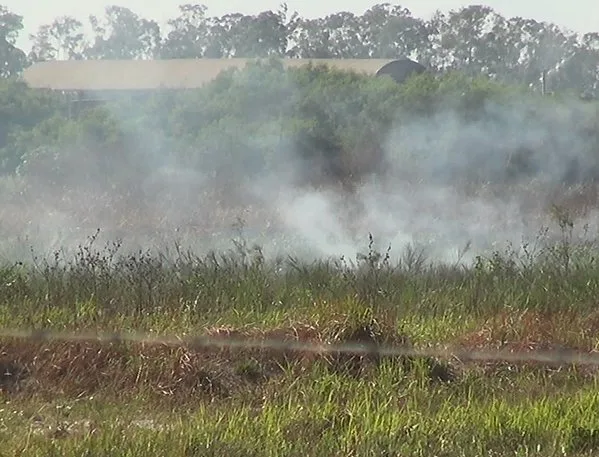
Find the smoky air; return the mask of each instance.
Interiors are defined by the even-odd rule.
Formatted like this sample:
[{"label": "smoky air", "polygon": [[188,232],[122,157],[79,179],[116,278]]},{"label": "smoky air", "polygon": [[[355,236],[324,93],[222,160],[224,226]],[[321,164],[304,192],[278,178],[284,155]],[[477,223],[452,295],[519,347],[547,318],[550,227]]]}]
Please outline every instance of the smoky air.
[{"label": "smoky air", "polygon": [[[8,259],[28,257],[32,248],[38,252],[71,251],[95,237],[97,244],[119,241],[123,251],[140,250],[164,251],[180,245],[200,253],[231,248],[234,239],[260,246],[267,257],[291,255],[311,260],[329,256],[355,259],[374,240],[377,250],[390,248],[392,258],[415,248],[437,262],[472,261],[476,256],[511,247],[517,249],[543,236],[552,240],[564,235],[564,219],[556,216],[557,208],[567,207],[573,235],[583,237],[597,228],[595,180],[599,175],[598,107],[591,96],[584,100],[564,82],[574,63],[544,73],[545,67],[501,69],[496,58],[472,64],[475,54],[459,63],[461,48],[431,50],[415,40],[412,52],[391,52],[376,44],[386,64],[368,73],[353,70],[337,52],[310,51],[312,45],[298,34],[294,58],[328,57],[338,66],[284,66],[276,57],[220,72],[199,88],[131,91],[88,91],[76,95],[86,103],[69,102],[59,93],[14,85],[15,95],[45,106],[35,119],[11,133],[3,150],[4,164],[0,197],[2,255]],[[153,71],[120,72],[114,71],[88,73],[87,84],[101,83],[111,74],[142,85]],[[564,61],[559,45],[548,41],[539,48],[547,62]],[[222,59],[232,57],[205,46],[200,57]],[[376,55],[374,50],[357,49],[355,55]],[[163,58],[187,59],[173,50]],[[566,89],[552,94],[546,86]],[[417,18],[408,17],[416,31]],[[394,58],[403,54],[422,58]]]}]

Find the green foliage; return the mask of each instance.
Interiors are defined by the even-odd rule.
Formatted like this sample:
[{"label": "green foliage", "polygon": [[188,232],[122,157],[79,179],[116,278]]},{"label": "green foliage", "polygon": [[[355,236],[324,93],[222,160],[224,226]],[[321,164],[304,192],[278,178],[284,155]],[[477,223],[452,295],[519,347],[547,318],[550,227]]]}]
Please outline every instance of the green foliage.
[{"label": "green foliage", "polygon": [[[298,159],[311,161],[311,178],[319,174],[343,181],[349,176],[358,177],[375,169],[380,157],[380,148],[391,128],[420,117],[432,115],[440,109],[450,109],[467,119],[475,119],[489,102],[507,104],[528,99],[540,105],[535,95],[518,86],[506,86],[483,77],[470,78],[456,72],[437,77],[427,74],[415,76],[400,87],[389,78],[374,78],[356,73],[314,65],[285,71],[276,59],[251,63],[245,69],[222,72],[214,81],[197,90],[157,93],[135,98],[124,95],[121,100],[107,102],[102,106],[86,109],[76,118],[66,119],[65,104],[60,98],[29,89],[19,83],[4,82],[0,94],[3,99],[1,115],[7,119],[0,132],[1,150],[4,172],[23,171],[40,155],[49,155],[66,163],[76,155],[104,157],[108,171],[109,156],[134,159],[150,152],[159,160],[161,155],[175,158],[193,169],[216,169],[225,157],[245,157],[230,164],[251,174],[277,165],[290,150]],[[549,108],[553,105],[568,114],[568,101],[555,98],[542,101]]]},{"label": "green foliage", "polygon": [[307,312],[325,315],[332,312],[328,305],[342,308],[341,313],[368,320],[391,311],[403,317],[436,318],[467,315],[473,318],[485,318],[501,312],[534,310],[546,314],[561,312],[591,313],[594,309],[594,298],[599,288],[598,265],[595,258],[596,244],[576,245],[566,229],[561,240],[551,244],[539,237],[535,251],[526,244],[520,254],[509,248],[486,257],[478,256],[470,266],[436,264],[408,248],[399,263],[390,262],[389,251],[382,253],[374,249],[374,241],[371,236],[368,251],[354,259],[329,259],[308,263],[294,259],[266,261],[260,247],[250,248],[244,240],[235,240],[232,250],[199,256],[175,244],[175,249],[157,253],[149,251],[122,252],[120,243],[109,243],[100,249],[96,247],[98,233],[72,253],[57,251],[48,257],[35,255],[16,264],[5,264],[0,271],[0,303],[5,313],[2,317],[5,325],[17,325],[23,318],[38,326],[50,321],[59,328],[78,319],[70,312],[81,306],[91,307],[110,325],[116,320],[136,319],[141,327],[156,325],[154,318],[157,312],[180,317],[189,324],[200,325],[216,318],[220,322],[239,323],[238,318],[251,320],[252,325],[265,325],[264,316],[293,316]]},{"label": "green foliage", "polygon": [[[483,455],[574,456],[597,450],[597,382],[593,374],[582,369],[511,365],[472,366],[454,361],[444,364],[428,358],[388,357],[358,372],[339,368],[353,360],[338,358],[340,365],[320,363],[304,366],[295,360],[277,364],[269,351],[251,356],[226,350],[216,364],[215,353],[195,352],[186,348],[166,349],[161,345],[144,353],[120,351],[114,364],[103,365],[116,379],[92,365],[83,374],[94,382],[66,394],[61,384],[52,395],[28,397],[6,391],[0,436],[6,449],[25,455],[145,455],[149,449],[158,454],[181,455],[321,455],[457,455],[467,457]],[[183,252],[171,258],[143,253],[120,256],[117,245],[95,250],[93,239],[72,257],[35,258],[33,264],[17,264],[0,269],[0,322],[3,328],[137,330],[195,335],[214,325],[266,331],[300,323],[316,329],[323,341],[365,341],[359,336],[365,329],[377,343],[407,334],[417,347],[489,336],[489,344],[551,342],[589,348],[596,346],[596,296],[599,286],[596,264],[591,262],[578,270],[563,270],[561,262],[551,261],[530,265],[524,259],[498,253],[489,259],[479,259],[473,268],[445,268],[408,262],[392,266],[383,254],[371,250],[357,259],[357,269],[335,262],[271,264],[239,241],[230,253],[199,258]],[[232,386],[227,395],[194,393],[175,398],[164,390],[165,381],[197,366],[210,383]],[[70,368],[52,372],[69,382],[81,361],[69,358],[69,343],[59,342],[54,360]],[[94,354],[93,346],[78,341],[74,354]],[[2,353],[8,361],[17,344],[12,341]],[[186,389],[186,380],[176,379],[180,389]],[[135,385],[120,384],[120,379],[131,379]],[[229,383],[230,378],[245,380],[243,384]],[[28,441],[16,438],[29,430]],[[221,370],[218,379],[210,370]],[[138,385],[147,382],[147,392]]]},{"label": "green foliage", "polygon": [[[18,147],[19,140],[17,139],[21,134],[35,129],[41,123],[54,116],[62,116],[65,112],[65,105],[61,103],[60,98],[55,95],[29,89],[25,83],[5,79],[0,81],[0,172],[12,172],[18,165],[25,150]],[[35,147],[35,143],[28,144],[24,148]],[[43,135],[52,135],[51,131],[45,131]]]},{"label": "green foliage", "polygon": [[[233,188],[242,176],[249,178],[293,160],[306,164],[305,181],[358,179],[381,165],[381,147],[391,129],[447,110],[467,120],[476,120],[487,106],[526,105],[531,119],[543,110],[568,119],[579,114],[593,154],[599,156],[599,109],[573,110],[571,95],[585,86],[596,88],[596,37],[589,33],[582,45],[552,26],[520,18],[505,19],[486,7],[472,6],[424,21],[402,8],[379,4],[360,16],[341,12],[315,21],[287,16],[286,6],[276,13],[208,18],[202,5],[184,5],[171,33],[163,37],[159,25],[118,6],[107,7],[105,18],[90,17],[95,37],[85,44],[80,22],[66,16],[39,30],[30,58],[121,58],[252,56],[389,57],[414,54],[430,67],[451,72],[416,76],[399,86],[388,78],[375,78],[316,65],[285,71],[277,59],[251,63],[242,71],[226,71],[199,90],[123,96],[69,118],[65,100],[10,79],[0,80],[0,172],[13,175],[2,180],[2,191],[32,181],[53,187],[61,197],[81,185],[98,185],[121,197],[132,194],[133,208],[144,204],[133,187],[170,159],[192,171],[212,171]],[[72,253],[58,252],[0,266],[0,325],[5,328],[139,330],[196,334],[215,324],[268,331],[304,323],[319,339],[367,343],[399,339],[420,345],[461,342],[499,347],[508,344],[560,344],[570,347],[597,348],[596,302],[599,284],[595,245],[574,243],[572,217],[557,208],[554,215],[563,237],[538,249],[525,244],[522,255],[510,250],[477,257],[472,265],[434,265],[413,248],[406,251],[398,264],[391,264],[388,253],[376,251],[372,236],[366,253],[354,259],[266,261],[261,249],[236,239],[232,251],[198,256],[175,245],[175,253],[121,252],[119,242],[96,250],[95,237]],[[218,362],[225,376],[242,378],[253,387],[236,387],[224,398],[185,397],[183,412],[147,400],[170,396],[162,381],[171,376],[183,390],[186,378],[175,369],[192,367],[187,353],[177,350],[151,363],[145,355],[124,357],[118,371],[134,375],[135,385],[129,393],[109,374],[83,370],[96,385],[110,377],[96,399],[80,394],[66,400],[62,384],[42,407],[32,398],[12,397],[8,387],[16,365],[5,363],[12,351],[2,346],[0,395],[7,398],[0,415],[0,438],[6,451],[22,455],[288,455],[292,456],[477,455],[578,455],[598,450],[597,384],[592,373],[521,366],[464,368],[461,373],[431,359],[389,358],[365,371],[329,370],[325,364],[277,366],[273,360],[248,358]],[[25,65],[24,53],[14,46],[23,19],[0,6],[0,53],[3,76],[15,76]],[[571,90],[542,99],[531,91],[542,69],[554,67],[566,57],[564,68],[555,70],[555,88]],[[140,380],[148,379],[148,363],[155,364],[157,376],[146,399]],[[80,361],[69,359],[68,342],[64,353],[52,354],[72,372]],[[337,357],[337,362],[361,368],[355,357]],[[116,398],[134,400],[125,409],[110,404]],[[493,33],[483,33],[481,24],[492,21]],[[143,417],[155,429],[135,426]]]},{"label": "green foliage", "polygon": [[123,149],[124,133],[117,120],[104,110],[98,109],[86,112],[77,120],[54,116],[44,120],[30,130],[22,130],[15,134],[12,147],[14,156],[21,158],[16,171],[22,176],[31,175],[46,177],[50,183],[70,182],[69,175],[78,169],[88,171],[94,168],[79,166],[92,160],[96,165],[93,176],[81,175],[77,178],[84,180],[92,179],[101,181],[106,178],[111,179],[122,167],[123,161],[120,160],[119,153]]}]

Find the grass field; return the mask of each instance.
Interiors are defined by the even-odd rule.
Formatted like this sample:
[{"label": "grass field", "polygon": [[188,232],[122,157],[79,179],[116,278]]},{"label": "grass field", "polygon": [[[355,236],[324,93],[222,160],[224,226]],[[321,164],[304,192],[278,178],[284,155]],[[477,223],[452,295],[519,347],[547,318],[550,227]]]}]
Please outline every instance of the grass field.
[{"label": "grass field", "polygon": [[96,341],[19,339],[5,336],[0,340],[0,395],[0,456],[438,456],[579,456],[599,453],[599,392],[595,366],[470,361],[460,357],[426,357],[379,355],[379,346],[418,349],[442,348],[450,353],[479,349],[592,353],[599,343],[599,272],[594,244],[577,245],[567,235],[568,224],[563,224],[564,238],[556,244],[479,258],[472,266],[436,265],[407,250],[400,263],[391,265],[383,254],[372,250],[353,263],[329,260],[305,264],[289,259],[268,263],[258,251],[237,243],[231,252],[198,257],[184,251],[165,258],[141,253],[121,256],[111,247],[82,246],[74,258],[57,257],[4,267],[0,272],[0,320],[2,329],[41,329],[76,332],[144,332],[149,335],[206,336],[217,338],[263,338],[315,344],[360,344],[370,349],[366,354],[268,348],[200,348],[190,344],[171,345],[142,341]]}]

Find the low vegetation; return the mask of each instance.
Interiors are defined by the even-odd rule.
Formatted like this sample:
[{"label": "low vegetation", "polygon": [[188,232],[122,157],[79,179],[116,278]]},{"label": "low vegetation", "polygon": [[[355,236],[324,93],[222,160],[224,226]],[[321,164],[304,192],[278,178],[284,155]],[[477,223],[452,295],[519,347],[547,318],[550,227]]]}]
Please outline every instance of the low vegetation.
[{"label": "low vegetation", "polygon": [[[37,456],[374,456],[595,456],[599,449],[599,399],[594,353],[599,342],[597,245],[594,233],[581,225],[594,219],[599,161],[599,127],[596,102],[571,98],[565,93],[542,97],[530,89],[457,73],[416,76],[400,87],[392,81],[315,66],[286,71],[274,59],[222,74],[201,90],[122,98],[70,111],[59,95],[37,92],[9,79],[0,83],[0,207],[3,262],[0,273],[0,455]],[[386,196],[412,195],[416,204],[402,199],[391,225],[421,217],[410,235],[432,238],[439,231],[453,250],[460,232],[443,226],[479,210],[472,225],[496,215],[509,219],[539,214],[553,219],[550,232],[522,245],[482,252],[459,251],[455,262],[439,262],[414,245],[379,249],[376,236],[363,240],[370,229],[341,227],[370,245],[356,257],[284,254],[266,255],[266,246],[248,241],[257,231],[265,242],[289,233],[289,219],[278,214],[280,192],[329,196],[346,221],[382,224],[384,210],[369,212],[377,198],[359,200],[372,181],[380,182]],[[474,359],[474,350],[521,354],[521,361]],[[484,239],[503,244],[502,235],[510,230],[489,223]],[[242,212],[247,216],[239,236],[229,246],[230,225]],[[204,249],[196,251],[179,242],[182,231]],[[460,211],[438,222],[435,208],[452,210],[454,204]],[[548,361],[525,360],[542,349],[555,357]],[[297,210],[303,218],[313,211],[308,202]],[[430,194],[455,197],[455,201],[431,198]],[[29,255],[16,248],[36,244]],[[323,218],[334,211],[315,206]]]},{"label": "low vegetation", "polygon": [[[466,266],[435,264],[408,251],[399,264],[389,264],[384,254],[371,249],[353,263],[331,260],[303,263],[291,258],[272,263],[237,240],[230,252],[199,257],[185,251],[159,257],[143,253],[121,255],[115,246],[96,246],[94,237],[73,256],[61,255],[3,267],[0,292],[2,329],[0,365],[2,369],[0,431],[5,455],[181,455],[461,455],[589,455],[597,450],[597,386],[595,366],[554,363],[475,361],[458,357],[470,350],[553,351],[556,356],[568,351],[588,355],[596,349],[599,326],[596,303],[599,280],[593,247],[570,244],[546,245],[533,254],[499,253]],[[134,336],[128,340],[96,341],[94,332]],[[11,329],[35,329],[49,332],[22,338],[9,334]],[[244,340],[288,342],[289,347],[243,345]],[[93,336],[87,339],[44,339],[53,332]],[[438,350],[438,357],[406,355],[406,350]],[[386,348],[397,348],[397,354],[382,352]]]}]

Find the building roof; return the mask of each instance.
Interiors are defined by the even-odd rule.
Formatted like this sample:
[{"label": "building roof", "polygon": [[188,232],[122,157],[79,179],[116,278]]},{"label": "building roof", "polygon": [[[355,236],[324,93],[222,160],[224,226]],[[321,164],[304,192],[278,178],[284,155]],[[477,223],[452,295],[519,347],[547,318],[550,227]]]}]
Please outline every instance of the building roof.
[{"label": "building roof", "polygon": [[399,85],[403,83],[414,74],[420,74],[427,71],[426,67],[419,63],[409,59],[402,59],[389,62],[379,69],[376,74],[378,76],[387,75],[391,76]]},{"label": "building roof", "polygon": [[[31,88],[71,91],[100,91],[178,89],[190,89],[197,88],[212,80],[224,70],[231,68],[243,68],[248,63],[257,59],[230,58],[232,59],[176,59],[154,60],[79,60],[49,61],[36,63],[24,70],[22,78]],[[326,64],[332,67],[375,75],[380,68],[390,61],[386,59],[287,59],[280,59],[285,67],[298,67],[309,63]]]}]

